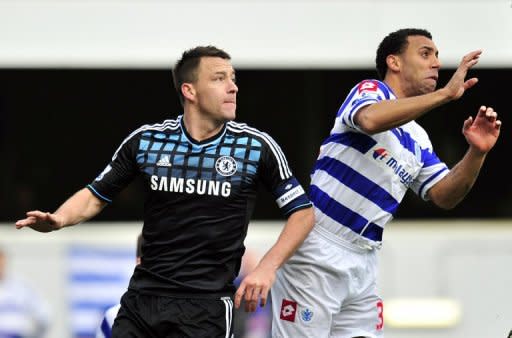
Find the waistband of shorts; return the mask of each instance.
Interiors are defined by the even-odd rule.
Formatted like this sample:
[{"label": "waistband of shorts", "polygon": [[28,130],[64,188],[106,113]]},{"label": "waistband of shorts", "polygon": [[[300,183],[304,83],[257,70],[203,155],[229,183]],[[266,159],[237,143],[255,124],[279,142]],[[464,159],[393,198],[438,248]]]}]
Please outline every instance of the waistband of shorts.
[{"label": "waistband of shorts", "polygon": [[164,293],[152,290],[143,289],[139,289],[135,287],[129,287],[128,291],[137,293],[141,295],[158,297],[163,298],[193,299],[206,299],[204,300],[211,299],[234,299],[234,293],[210,293],[206,294],[185,292],[186,293],[174,292],[166,292]]},{"label": "waistband of shorts", "polygon": [[348,228],[345,228],[346,231],[342,234],[337,234],[317,223],[312,230],[324,238],[334,243],[344,247],[351,250],[361,253],[366,253],[373,250],[381,248],[382,244],[381,242],[376,242],[365,238],[354,232]]}]

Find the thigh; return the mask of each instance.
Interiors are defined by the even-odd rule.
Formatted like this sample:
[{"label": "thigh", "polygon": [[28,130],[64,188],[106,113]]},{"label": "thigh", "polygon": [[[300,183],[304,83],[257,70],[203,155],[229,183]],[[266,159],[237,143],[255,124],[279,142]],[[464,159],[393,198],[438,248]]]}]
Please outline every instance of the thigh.
[{"label": "thigh", "polygon": [[365,259],[365,264],[361,264],[359,268],[352,273],[357,277],[353,283],[350,297],[345,300],[339,312],[333,316],[333,320],[332,329],[330,337],[342,338],[363,337],[372,338],[383,337],[383,302],[377,293],[376,276],[377,266],[376,253],[369,253]]},{"label": "thigh", "polygon": [[342,310],[333,317],[333,322],[330,338],[350,338],[354,337],[377,338],[383,337],[382,323],[383,325],[382,301],[376,296],[363,299],[356,303],[353,303],[349,306],[344,306]]},{"label": "thigh", "polygon": [[129,290],[121,297],[121,306],[113,324],[112,331],[112,338],[127,338],[150,337],[157,337],[151,326],[146,322],[146,318],[151,316],[151,314],[154,310],[144,297],[130,290]]},{"label": "thigh", "polygon": [[118,316],[114,322],[112,329],[112,338],[124,338],[124,337],[128,338],[149,337],[154,337],[147,334],[145,330],[141,329],[132,319],[120,310],[120,312]]},{"label": "thigh", "polygon": [[312,232],[303,244],[282,268],[278,270],[276,280],[271,290],[273,318],[272,323],[272,338],[284,337],[312,337],[319,338],[328,337],[331,329],[332,316],[339,311],[342,301],[346,294],[346,290],[343,286],[345,282],[342,275],[338,273],[337,266],[340,257],[338,248],[325,241],[316,234]]},{"label": "thigh", "polygon": [[138,338],[142,337],[149,338],[221,338],[230,337],[233,330],[233,302],[231,297],[227,297],[211,299],[179,298],[140,294],[129,291],[121,298],[121,308],[114,322],[112,337],[119,338]]},{"label": "thigh", "polygon": [[224,298],[210,299],[170,298],[161,298],[160,309],[157,322],[154,326],[160,337],[175,338],[217,338],[231,337],[233,330],[233,302],[231,297],[222,297]]}]

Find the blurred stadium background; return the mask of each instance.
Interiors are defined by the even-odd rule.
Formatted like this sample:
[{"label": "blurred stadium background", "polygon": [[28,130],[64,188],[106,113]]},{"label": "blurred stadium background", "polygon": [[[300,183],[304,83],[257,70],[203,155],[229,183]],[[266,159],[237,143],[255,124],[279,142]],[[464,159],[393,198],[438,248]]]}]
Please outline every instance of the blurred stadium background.
[{"label": "blurred stadium background", "polygon": [[[508,130],[510,109],[509,96],[512,73],[512,0],[412,0],[344,0],[221,0],[147,0],[65,1],[55,0],[0,0],[0,245],[8,251],[10,272],[24,277],[49,300],[53,312],[51,329],[46,338],[88,337],[100,310],[119,296],[133,268],[135,240],[141,224],[143,196],[136,181],[93,221],[52,235],[15,231],[12,223],[30,209],[52,210],[101,172],[124,137],[142,124],[157,122],[182,113],[170,76],[170,68],[183,50],[201,44],[213,44],[231,53],[239,84],[238,119],[269,133],[281,144],[297,177],[306,184],[319,145],[331,128],[334,115],[349,89],[362,79],[376,77],[373,59],[378,42],[389,32],[406,26],[430,29],[439,50],[443,68],[440,75],[440,86],[448,80],[461,57],[468,51],[481,48],[484,52],[479,65],[469,73],[481,81],[459,101],[437,109],[418,121],[429,131],[437,154],[452,166],[464,153],[467,145],[461,133],[462,121],[482,104],[494,106],[504,124],[501,138],[489,157],[473,190],[461,205],[449,212],[439,210],[408,194],[393,224],[387,228],[383,247],[380,285],[385,304],[387,337],[448,338],[504,337],[512,326],[512,266],[512,185],[507,176],[511,142]],[[271,244],[282,224],[282,218],[270,195],[262,190],[246,245],[261,249]]]}]

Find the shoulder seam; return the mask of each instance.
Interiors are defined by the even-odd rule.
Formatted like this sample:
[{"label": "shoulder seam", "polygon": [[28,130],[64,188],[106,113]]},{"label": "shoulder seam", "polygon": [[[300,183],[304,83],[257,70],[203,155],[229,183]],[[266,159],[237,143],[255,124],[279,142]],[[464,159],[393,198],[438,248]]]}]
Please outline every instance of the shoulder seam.
[{"label": "shoulder seam", "polygon": [[227,125],[228,130],[233,132],[238,133],[246,132],[252,135],[258,136],[260,138],[267,144],[277,161],[280,173],[281,179],[286,179],[292,176],[292,174],[285,156],[280,147],[270,135],[255,128],[249,127],[248,125],[234,122],[230,121]]},{"label": "shoulder seam", "polygon": [[146,124],[142,126],[135,130],[126,137],[121,144],[116,150],[112,158],[113,161],[116,158],[119,151],[125,143],[129,141],[133,137],[141,132],[149,130],[156,130],[163,131],[167,129],[175,130],[180,127],[179,119],[169,119],[165,120],[161,123],[150,124]]}]

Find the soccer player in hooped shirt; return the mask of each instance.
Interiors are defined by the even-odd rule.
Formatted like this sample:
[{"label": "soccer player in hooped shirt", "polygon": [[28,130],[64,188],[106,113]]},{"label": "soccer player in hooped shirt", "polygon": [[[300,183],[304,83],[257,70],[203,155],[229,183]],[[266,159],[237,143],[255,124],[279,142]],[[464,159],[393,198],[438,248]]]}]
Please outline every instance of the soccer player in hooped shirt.
[{"label": "soccer player in hooped shirt", "polygon": [[[227,53],[213,46],[199,46],[185,52],[173,68],[174,82],[184,109],[184,114],[159,124],[145,125],[131,133],[120,145],[106,169],[90,184],[71,197],[53,213],[37,211],[27,212],[26,218],[16,222],[16,228],[29,227],[37,231],[48,232],[85,221],[95,216],[137,175],[142,175],[145,182],[146,194],[144,213],[142,260],[136,267],[127,291],[121,298],[121,306],[113,326],[112,337],[231,337],[233,328],[233,302],[238,309],[244,299],[246,311],[254,311],[258,305],[264,306],[277,270],[302,242],[314,225],[314,216],[311,204],[304,190],[293,175],[280,148],[268,134],[234,121],[238,88],[235,82],[235,73]],[[245,248],[243,244],[259,184],[263,185],[273,193],[281,210],[288,218],[280,236],[251,273],[246,276],[236,291],[234,284]]]},{"label": "soccer player in hooped shirt", "polygon": [[272,289],[273,319],[273,337],[343,337],[383,337],[383,303],[376,291],[377,261],[377,250],[381,245],[384,227],[391,220],[408,189],[441,208],[451,209],[461,201],[473,186],[487,154],[494,146],[499,136],[501,124],[494,109],[484,106],[480,107],[475,117],[469,117],[463,122],[462,132],[469,146],[465,155],[451,170],[435,154],[427,133],[414,120],[436,107],[459,98],[478,82],[476,78],[465,80],[468,70],[478,62],[481,51],[472,51],[465,56],[445,87],[436,90],[440,63],[437,49],[429,32],[422,29],[402,29],[387,35],[379,45],[376,58],[377,70],[383,81],[365,80],[353,87],[337,113],[330,135],[321,145],[319,156],[312,171],[309,194],[315,210],[315,226],[302,245],[278,272],[276,281]]}]

